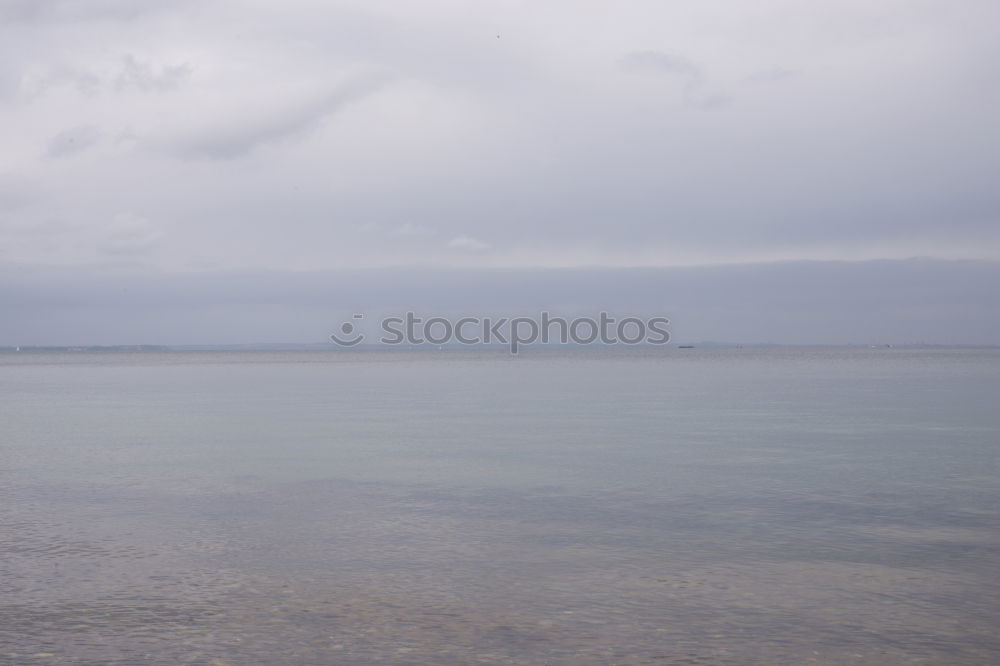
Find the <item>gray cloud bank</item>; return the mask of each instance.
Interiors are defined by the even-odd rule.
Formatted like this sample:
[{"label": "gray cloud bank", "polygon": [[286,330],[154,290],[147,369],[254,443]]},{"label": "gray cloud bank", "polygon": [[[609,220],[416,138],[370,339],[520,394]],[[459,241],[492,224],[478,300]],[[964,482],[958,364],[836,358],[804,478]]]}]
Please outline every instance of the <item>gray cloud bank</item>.
[{"label": "gray cloud bank", "polygon": [[669,316],[675,341],[715,340],[742,343],[823,344],[913,343],[987,345],[1000,344],[1000,262],[920,260],[901,261],[839,262],[797,262],[733,266],[644,269],[414,269],[307,272],[253,272],[177,275],[133,274],[121,271],[80,274],[64,270],[0,269],[0,345],[157,344],[218,344],[276,342],[321,342],[353,313],[364,312],[370,320],[412,311],[425,316],[535,316],[544,309],[563,316],[595,315],[603,309],[618,316]]}]

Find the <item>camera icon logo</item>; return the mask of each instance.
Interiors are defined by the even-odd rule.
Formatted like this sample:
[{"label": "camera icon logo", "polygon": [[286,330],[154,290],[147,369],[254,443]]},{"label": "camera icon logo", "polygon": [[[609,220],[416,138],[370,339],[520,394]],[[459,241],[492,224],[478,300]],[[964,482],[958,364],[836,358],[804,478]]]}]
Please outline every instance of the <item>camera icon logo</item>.
[{"label": "camera icon logo", "polygon": [[[355,332],[355,326],[352,322],[348,321],[339,326],[342,337],[336,333],[330,335],[330,340],[341,346],[351,347],[358,344],[364,340],[364,334]],[[352,319],[360,320],[364,318],[364,313],[357,313],[353,315]]]}]

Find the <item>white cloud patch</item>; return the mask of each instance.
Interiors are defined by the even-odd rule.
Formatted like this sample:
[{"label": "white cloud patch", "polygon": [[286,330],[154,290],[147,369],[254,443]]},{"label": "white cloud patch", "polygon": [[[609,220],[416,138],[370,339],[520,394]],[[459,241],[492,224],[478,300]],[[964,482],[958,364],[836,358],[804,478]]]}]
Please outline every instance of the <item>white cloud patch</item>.
[{"label": "white cloud patch", "polygon": [[166,91],[175,89],[191,75],[193,69],[190,64],[169,65],[158,68],[147,62],[139,61],[132,53],[122,57],[122,68],[115,81],[115,89],[120,90],[134,89],[141,91]]},{"label": "white cloud patch", "polygon": [[803,73],[795,69],[780,67],[772,67],[754,72],[747,78],[754,83],[767,84],[772,84],[786,82],[797,78],[803,75]]},{"label": "white cloud patch", "polygon": [[410,222],[407,222],[395,228],[392,232],[394,235],[406,237],[422,237],[431,236],[437,233],[432,229],[424,225]]},{"label": "white cloud patch", "polygon": [[482,251],[488,249],[490,245],[482,241],[467,235],[461,235],[451,239],[448,243],[448,247],[454,249],[468,251]]}]

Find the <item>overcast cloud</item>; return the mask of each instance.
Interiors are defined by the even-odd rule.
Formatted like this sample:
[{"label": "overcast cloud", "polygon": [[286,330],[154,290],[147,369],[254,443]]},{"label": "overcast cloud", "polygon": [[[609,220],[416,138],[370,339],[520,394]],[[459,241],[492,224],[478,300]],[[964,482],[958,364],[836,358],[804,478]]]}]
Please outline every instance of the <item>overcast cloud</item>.
[{"label": "overcast cloud", "polygon": [[[934,259],[941,267],[1000,261],[1000,4],[994,0],[636,1],[432,2],[428,3],[229,0],[0,0],[0,263],[3,279],[55,286],[115,270],[172,285],[218,280],[220,275],[392,269],[521,271],[662,268],[779,262]],[[993,339],[993,319],[978,320],[976,340]]]}]

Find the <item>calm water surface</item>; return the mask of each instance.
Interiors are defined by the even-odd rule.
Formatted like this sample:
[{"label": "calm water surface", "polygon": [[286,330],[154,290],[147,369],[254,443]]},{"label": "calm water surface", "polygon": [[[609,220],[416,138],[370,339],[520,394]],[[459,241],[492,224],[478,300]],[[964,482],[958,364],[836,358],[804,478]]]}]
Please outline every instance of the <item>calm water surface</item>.
[{"label": "calm water surface", "polygon": [[1000,480],[1000,350],[811,349],[807,350],[529,350],[517,357],[490,351],[10,353],[0,355],[0,664],[195,664],[200,665],[353,664],[1000,664]]}]

